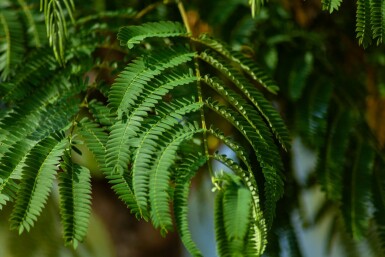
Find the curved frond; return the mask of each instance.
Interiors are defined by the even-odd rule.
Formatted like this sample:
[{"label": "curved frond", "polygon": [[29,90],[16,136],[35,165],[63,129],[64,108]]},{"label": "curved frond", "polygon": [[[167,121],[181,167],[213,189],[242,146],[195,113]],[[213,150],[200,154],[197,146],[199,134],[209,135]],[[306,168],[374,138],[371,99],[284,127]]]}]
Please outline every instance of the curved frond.
[{"label": "curved frond", "polygon": [[151,174],[152,157],[151,153],[156,153],[163,134],[173,130],[175,126],[179,124],[183,118],[183,116],[196,111],[203,106],[201,104],[192,100],[182,99],[174,104],[159,106],[158,110],[159,116],[148,124],[147,127],[142,127],[144,130],[137,138],[133,139],[136,149],[133,155],[132,171],[134,187],[134,191],[137,199],[137,203],[140,209],[142,214],[147,213],[148,192],[150,187],[149,183]]},{"label": "curved frond", "polygon": [[188,220],[188,197],[190,189],[189,190],[191,180],[194,176],[200,167],[204,165],[207,161],[207,157],[203,155],[192,155],[185,158],[183,163],[177,168],[175,172],[176,180],[176,184],[173,197],[174,203],[173,205],[174,209],[175,221],[178,232],[184,245],[191,255],[195,257],[204,257],[200,251],[192,239],[189,227]]},{"label": "curved frond", "polygon": [[[238,239],[247,237],[247,240],[244,240],[243,243],[247,242],[250,245],[243,244],[243,252],[248,246],[253,255],[260,256],[264,251],[266,247],[267,241],[267,234],[266,221],[261,209],[260,202],[257,185],[253,176],[253,174],[249,174],[244,170],[236,163],[232,160],[228,158],[224,155],[215,154],[212,158],[219,161],[231,169],[238,176],[242,179],[249,194],[251,198],[248,215],[250,215],[249,224],[247,224],[249,229],[252,228],[251,230],[246,231],[247,233],[243,234],[243,237],[237,237]],[[231,236],[233,232],[228,232],[234,230],[234,228],[226,228],[226,229],[230,231],[226,231],[230,238],[231,241]]]},{"label": "curved frond", "polygon": [[229,109],[212,102],[206,101],[206,106],[231,123],[248,141],[254,150],[258,161],[262,169],[266,181],[265,186],[266,203],[265,204],[265,213],[268,226],[270,229],[275,212],[275,207],[276,201],[283,195],[283,181],[281,172],[283,168],[279,154],[276,149],[272,149],[270,144],[267,143],[265,133],[262,131],[257,131],[248,124],[243,117],[239,115],[235,112]]},{"label": "curved frond", "polygon": [[277,112],[271,105],[256,88],[245,79],[241,76],[231,67],[225,64],[225,62],[221,62],[210,55],[206,53],[201,53],[199,56],[200,58],[217,69],[231,81],[234,83],[234,84],[247,98],[258,110],[266,121],[272,130],[284,149],[288,149],[289,145],[289,135],[286,127],[281,118]]},{"label": "curved frond", "polygon": [[19,189],[17,193],[17,197],[15,205],[11,215],[11,228],[18,229],[19,233],[22,233],[25,228],[28,231],[34,224],[41,212],[47,200],[47,198],[53,185],[53,181],[55,177],[59,162],[62,155],[67,144],[67,141],[64,135],[57,135],[52,137],[48,137],[40,142],[35,146],[31,150],[26,158],[22,173],[22,177]]},{"label": "curved frond", "polygon": [[[217,194],[216,199],[215,223],[216,227],[216,239],[220,242],[218,245],[218,252],[220,256],[245,256],[247,248],[246,249],[246,244],[250,235],[251,213],[252,199],[251,192],[245,187],[242,184],[239,177],[225,173],[216,179],[220,190]],[[249,255],[251,256],[260,256],[264,249],[264,244],[263,247]]]},{"label": "curved frond", "polygon": [[234,64],[241,70],[251,78],[254,82],[259,84],[265,88],[268,92],[275,94],[278,92],[279,88],[276,83],[272,80],[270,76],[251,59],[244,56],[240,53],[235,51],[229,50],[230,48],[225,44],[206,35],[203,35],[198,38],[191,38],[192,41],[197,43],[202,44],[212,50],[219,54],[229,62]]},{"label": "curved frond", "polygon": [[152,37],[169,37],[182,36],[187,35],[186,29],[181,23],[168,21],[162,21],[158,22],[153,22],[147,23],[137,26],[132,26],[124,27],[119,30],[118,37],[122,46],[126,46],[130,49],[134,47],[135,44],[141,43],[144,39]]},{"label": "curved frond", "polygon": [[149,198],[151,205],[151,218],[155,227],[160,228],[163,235],[169,230],[172,229],[172,223],[169,204],[169,194],[167,191],[171,171],[170,169],[176,158],[176,154],[180,144],[185,141],[191,139],[194,135],[203,131],[195,124],[189,124],[176,131],[170,135],[167,133],[162,136],[162,142],[159,142],[160,146],[160,152],[161,154],[152,159],[153,163],[150,173],[150,187]]},{"label": "curved frond", "polygon": [[[144,58],[139,59],[131,65],[130,64],[113,85],[110,92],[110,102],[113,109],[117,109],[119,116],[123,119],[116,122],[111,128],[111,132],[107,143],[106,162],[107,168],[112,172],[116,172],[120,173],[126,169],[130,159],[130,151],[127,146],[132,145],[131,139],[140,131],[140,122],[157,102],[161,100],[161,96],[171,89],[177,86],[190,83],[196,79],[189,76],[180,77],[181,79],[174,80],[174,76],[165,77],[154,81],[152,94],[147,98],[139,96],[148,82],[158,75],[165,69],[170,68],[189,61],[193,58],[194,53],[189,52],[185,49],[181,48],[175,51],[170,49],[159,54],[153,55],[145,62]],[[135,102],[139,98],[143,100],[142,104]],[[135,105],[136,109],[130,110]],[[160,88],[159,92],[156,88]]]},{"label": "curved frond", "polygon": [[64,155],[64,159],[61,165],[63,171],[59,175],[60,210],[62,223],[64,232],[64,240],[67,245],[73,245],[75,249],[80,241],[81,242],[86,234],[91,212],[91,192],[90,173],[88,169],[72,162],[71,157],[68,153]]}]

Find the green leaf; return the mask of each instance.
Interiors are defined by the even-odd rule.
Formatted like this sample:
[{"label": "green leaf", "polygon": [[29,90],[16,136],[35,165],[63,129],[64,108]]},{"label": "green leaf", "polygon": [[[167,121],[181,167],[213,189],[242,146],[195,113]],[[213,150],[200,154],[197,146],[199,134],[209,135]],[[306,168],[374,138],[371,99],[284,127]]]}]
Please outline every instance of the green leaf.
[{"label": "green leaf", "polygon": [[132,171],[134,192],[136,196],[138,206],[142,213],[147,213],[148,203],[148,194],[150,186],[149,183],[151,174],[152,154],[158,152],[158,147],[162,142],[162,135],[165,133],[172,132],[180,123],[183,118],[183,116],[198,110],[202,107],[202,105],[192,100],[182,99],[175,103],[159,105],[158,109],[159,115],[154,119],[149,121],[146,127],[142,127],[142,132],[139,136],[135,138],[135,148],[137,148],[134,152],[133,156]]},{"label": "green leaf", "polygon": [[363,46],[365,48],[369,46],[372,42],[372,36],[373,38],[371,23],[371,7],[370,5],[371,1],[365,0],[357,0],[357,4],[356,25],[356,29],[357,37],[359,40],[359,44]]},{"label": "green leaf", "polygon": [[214,102],[206,101],[206,106],[212,110],[232,124],[245,138],[249,142],[253,149],[256,157],[262,170],[265,180],[265,185],[266,205],[264,210],[268,226],[269,227],[271,226],[275,212],[276,201],[283,195],[283,181],[281,171],[282,173],[282,165],[279,154],[276,148],[271,148],[271,144],[267,143],[270,140],[268,135],[262,126],[260,126],[260,130],[256,130],[247,123],[242,116],[237,113]]},{"label": "green leaf", "polygon": [[325,10],[329,11],[331,14],[334,10],[338,10],[342,2],[342,0],[322,0],[322,9]]},{"label": "green leaf", "polygon": [[59,175],[60,210],[62,223],[64,232],[64,238],[66,245],[72,245],[76,249],[78,242],[82,242],[87,232],[88,225],[91,212],[91,192],[90,173],[88,169],[72,162],[71,157],[68,153],[64,155],[64,161],[60,164],[63,170]]},{"label": "green leaf", "polygon": [[281,118],[277,112],[271,105],[255,87],[230,66],[223,62],[206,53],[201,53],[199,56],[200,58],[211,65],[218,70],[231,81],[234,83],[234,84],[242,93],[257,109],[261,114],[268,124],[279,141],[284,149],[288,149],[290,142],[289,135],[286,127]]},{"label": "green leaf", "polygon": [[5,80],[14,73],[15,69],[23,60],[25,51],[23,29],[21,21],[17,12],[9,10],[1,10],[0,13],[0,79]]},{"label": "green leaf", "polygon": [[157,52],[147,57],[142,57],[135,60],[126,67],[124,71],[120,73],[114,84],[113,84],[109,94],[110,107],[118,112],[119,117],[121,117],[123,112],[127,112],[135,103],[136,98],[140,95],[147,84],[151,81],[156,82],[154,77],[161,74],[166,69],[174,68],[183,63],[189,62],[194,57],[195,53],[191,52],[184,48],[180,47],[175,49],[167,48],[162,51]]},{"label": "green leaf", "polygon": [[46,202],[51,189],[53,185],[53,181],[55,177],[59,161],[68,142],[62,133],[40,141],[29,153],[25,161],[25,165],[22,172],[22,177],[19,189],[17,193],[16,202],[10,218],[11,226],[12,229],[17,229],[21,234],[25,228],[28,231],[34,224],[41,212]]},{"label": "green leaf", "polygon": [[21,170],[24,165],[26,157],[28,153],[32,148],[35,143],[25,139],[16,142],[6,150],[5,154],[1,157],[0,162],[0,210],[8,201],[12,201],[16,198],[16,194],[19,187],[18,182],[21,178]]},{"label": "green leaf", "polygon": [[380,0],[371,0],[370,3],[370,9],[371,17],[370,15],[371,21],[371,27],[373,35],[373,39],[377,41],[377,45],[378,45],[383,42],[383,40],[385,36],[385,18],[383,14],[383,11],[385,7],[385,5],[384,1]]},{"label": "green leaf", "polygon": [[215,232],[215,236],[217,247],[217,252],[220,257],[225,256],[229,256],[229,253],[231,253],[229,249],[229,244],[226,236],[226,232],[224,224],[224,215],[223,208],[224,204],[223,200],[224,196],[224,192],[222,190],[216,193],[214,209],[214,216]]},{"label": "green leaf", "polygon": [[161,154],[151,159],[152,164],[150,172],[150,187],[149,200],[151,204],[151,218],[155,227],[161,229],[161,233],[164,234],[172,228],[172,223],[169,205],[170,198],[167,190],[170,178],[171,171],[170,169],[176,158],[176,153],[181,143],[192,138],[196,134],[203,131],[195,125],[190,124],[185,126],[171,134],[171,135],[167,133],[160,137],[160,141],[159,143],[160,147],[159,151]]},{"label": "green leaf", "polygon": [[135,44],[139,44],[145,39],[151,37],[172,37],[188,35],[183,25],[177,22],[163,21],[159,22],[153,22],[147,23],[137,26],[132,26],[124,27],[119,30],[118,37],[122,46],[126,46],[130,49],[134,47]]},{"label": "green leaf", "polygon": [[345,220],[348,231],[352,234],[354,238],[358,240],[364,237],[364,236],[369,224],[368,204],[370,200],[370,193],[371,179],[373,168],[375,154],[373,148],[368,143],[357,140],[357,144],[352,169],[347,177],[349,183],[346,189],[345,197],[342,208],[345,215]]},{"label": "green leaf", "polygon": [[105,164],[106,143],[107,143],[108,136],[104,129],[100,127],[97,123],[92,122],[86,118],[84,118],[78,123],[79,128],[78,132],[83,138],[87,147],[94,155],[98,163],[99,167],[103,168]]},{"label": "green leaf", "polygon": [[177,230],[184,245],[191,255],[195,257],[204,257],[200,251],[194,242],[193,242],[188,222],[188,203],[189,189],[192,179],[200,167],[204,165],[207,161],[207,157],[203,155],[192,155],[185,158],[183,163],[179,165],[175,172],[176,180],[176,184],[174,192],[174,203],[173,205],[174,209],[175,221]]},{"label": "green leaf", "polygon": [[319,173],[320,180],[322,186],[325,191],[328,198],[335,201],[341,201],[342,197],[343,177],[344,165],[347,160],[346,156],[348,149],[351,133],[351,128],[355,126],[351,116],[348,112],[341,112],[336,115],[333,121],[330,122],[325,144],[321,150],[317,169]]}]

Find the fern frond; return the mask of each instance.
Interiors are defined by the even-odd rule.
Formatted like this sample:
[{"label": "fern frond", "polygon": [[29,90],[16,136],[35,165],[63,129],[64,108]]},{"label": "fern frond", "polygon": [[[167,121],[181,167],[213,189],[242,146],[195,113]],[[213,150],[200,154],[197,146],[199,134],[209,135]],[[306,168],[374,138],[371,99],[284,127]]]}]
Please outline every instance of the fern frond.
[{"label": "fern frond", "polygon": [[238,158],[245,164],[248,169],[250,173],[251,175],[253,170],[250,162],[248,159],[247,154],[248,154],[246,150],[239,144],[234,141],[234,140],[230,138],[225,136],[221,131],[211,128],[207,130],[207,133],[215,137],[221,141],[235,153],[237,157]]},{"label": "fern frond", "polygon": [[385,18],[383,14],[383,11],[385,7],[385,5],[384,1],[378,0],[371,0],[370,3],[371,23],[371,27],[373,35],[373,39],[377,41],[377,45],[378,45],[383,42],[383,40],[385,36]]},{"label": "fern frond", "polygon": [[159,142],[161,149],[159,149],[161,154],[152,159],[153,163],[150,173],[150,187],[149,198],[151,205],[151,218],[155,227],[161,229],[161,233],[164,234],[172,228],[172,223],[169,204],[169,195],[167,191],[171,172],[170,169],[176,158],[176,154],[180,144],[185,141],[191,139],[196,134],[204,131],[195,124],[189,124],[176,131],[172,135],[163,134],[161,142]]},{"label": "fern frond", "polygon": [[245,57],[242,53],[235,51],[230,51],[231,55],[226,58],[231,58],[231,60],[239,66],[243,72],[247,74],[253,81],[261,85],[269,92],[273,94],[277,94],[279,90],[279,88],[275,81],[273,80],[271,76],[267,74],[267,72],[256,64],[255,60]]},{"label": "fern frond", "polygon": [[198,155],[189,156],[183,159],[183,163],[179,166],[175,172],[176,180],[176,184],[173,197],[174,203],[173,205],[174,209],[175,221],[178,232],[183,243],[186,248],[192,256],[197,257],[204,257],[196,245],[192,240],[188,222],[188,201],[189,189],[191,181],[195,174],[198,169],[206,163],[207,159],[205,155]]},{"label": "fern frond", "polygon": [[[24,104],[30,108],[25,108],[22,106],[17,106],[3,118],[0,122],[0,142],[6,145],[11,145],[15,142],[27,137],[33,132],[38,129],[40,124],[38,122],[42,114],[45,110],[51,99],[56,99],[58,95],[55,88],[47,90],[36,91],[35,95],[25,100]],[[2,150],[6,148],[0,147],[0,156],[2,151]],[[28,126],[23,125],[28,123]]]},{"label": "fern frond", "polygon": [[[73,24],[74,20],[73,12],[75,8],[73,0],[62,0],[64,1],[56,0],[40,0],[40,10],[43,10],[44,12],[46,27],[47,36],[49,40],[49,43],[53,50],[56,59],[62,66],[64,63],[64,53],[65,49],[64,44],[68,34],[67,31],[67,24],[66,13],[70,18]],[[65,13],[61,3],[64,3],[66,12]]]},{"label": "fern frond", "polygon": [[[117,173],[113,173],[106,171],[105,175],[108,180],[111,185],[112,183],[112,188],[118,197],[126,204],[128,208],[130,208],[131,212],[136,214],[140,213],[138,207],[136,203],[136,199],[132,188],[132,179],[127,172]],[[138,215],[136,215],[137,218],[142,218]],[[141,217],[145,219],[147,218],[145,217]]]},{"label": "fern frond", "polygon": [[289,145],[289,136],[286,127],[283,122],[276,110],[274,110],[270,103],[266,100],[260,92],[256,90],[254,86],[241,76],[231,67],[220,61],[216,59],[212,56],[206,53],[201,53],[199,56],[200,58],[217,69],[231,81],[234,83],[234,84],[242,93],[256,107],[266,121],[281,144],[284,149],[288,149]]},{"label": "fern frond", "polygon": [[91,210],[91,194],[90,173],[88,169],[72,162],[71,157],[67,152],[63,157],[63,161],[61,164],[63,171],[59,175],[60,210],[61,214],[61,219],[64,232],[64,238],[66,245],[72,245],[75,249],[80,241],[81,242],[86,234],[88,226]]},{"label": "fern frond", "polygon": [[241,177],[251,193],[253,198],[253,209],[252,213],[253,217],[253,224],[251,225],[252,231],[250,231],[249,244],[253,252],[263,252],[267,243],[267,232],[266,221],[263,213],[260,207],[260,199],[258,190],[258,186],[255,179],[252,167],[246,155],[246,151],[239,145],[231,139],[223,135],[220,131],[216,131],[210,128],[207,132],[220,140],[232,150],[236,155],[243,163],[247,167],[248,171],[246,172],[240,169],[239,165],[235,164],[232,160],[222,155],[215,154],[213,158],[219,161],[224,164],[232,170],[237,175]]},{"label": "fern frond", "polygon": [[44,110],[41,110],[39,119],[36,120],[38,126],[29,137],[30,138],[36,140],[40,140],[53,133],[70,125],[74,116],[78,113],[80,104],[78,99],[69,99],[65,97],[62,97],[52,104],[47,105]]},{"label": "fern frond", "polygon": [[[125,170],[130,159],[128,145],[132,145],[130,141],[140,130],[140,122],[154,104],[160,100],[160,96],[166,91],[177,86],[192,82],[194,80],[191,76],[173,81],[173,76],[154,82],[154,94],[151,94],[147,99],[140,97],[144,101],[142,105],[138,105],[135,101],[143,90],[146,84],[155,76],[160,74],[162,70],[173,67],[193,59],[194,53],[189,52],[185,49],[181,48],[176,51],[172,50],[164,51],[160,54],[152,55],[147,63],[142,57],[127,67],[120,77],[113,85],[110,92],[110,103],[113,109],[117,110],[120,117],[128,114],[128,117],[117,122],[111,127],[111,133],[107,143],[106,164],[110,172],[116,172],[120,173]],[[138,107],[131,113],[129,111],[134,106]],[[161,87],[159,91],[155,89]]]},{"label": "fern frond", "polygon": [[266,197],[265,216],[267,221],[268,227],[270,227],[275,213],[275,203],[283,195],[283,181],[281,176],[282,164],[278,153],[275,149],[271,149],[264,136],[265,134],[251,127],[244,118],[231,110],[212,102],[206,101],[206,106],[231,123],[248,141],[254,150],[258,161],[262,169],[266,181],[265,186]]},{"label": "fern frond", "polygon": [[223,208],[224,216],[225,230],[229,240],[232,253],[240,255],[243,251],[244,245],[244,239],[246,236],[248,231],[250,220],[251,195],[249,190],[242,187],[237,190],[226,188],[223,200],[225,204]]},{"label": "fern frond", "polygon": [[20,20],[17,12],[10,10],[2,10],[0,13],[0,80],[6,80],[9,76],[13,74],[17,67],[22,61],[24,57],[25,51],[25,46],[23,30],[23,25]]},{"label": "fern frond", "polygon": [[267,75],[265,71],[256,65],[254,61],[244,56],[240,53],[235,51],[229,50],[230,48],[225,44],[206,35],[203,35],[198,38],[190,38],[192,41],[205,46],[214,51],[230,62],[235,64],[255,82],[259,84],[271,93],[276,94],[279,88],[273,80]]},{"label": "fern frond", "polygon": [[[230,168],[239,178],[242,178],[244,184],[252,199],[250,203],[248,216],[250,216],[249,224],[247,224],[249,230],[251,226],[253,230],[246,231],[242,238],[247,236],[249,238],[243,243],[247,242],[249,243],[250,251],[252,251],[252,255],[260,256],[264,251],[266,247],[267,241],[267,234],[266,221],[261,209],[260,202],[257,185],[252,173],[250,175],[250,171],[246,171],[242,169],[239,165],[232,160],[223,155],[214,154],[212,158],[218,161]],[[233,232],[226,231],[229,237],[229,241],[231,241],[232,235]],[[225,228],[232,231],[235,229],[233,228]],[[242,247],[246,247],[245,243]],[[238,239],[241,237],[237,237]]]},{"label": "fern frond", "polygon": [[338,10],[342,2],[342,0],[322,0],[322,9],[325,10],[329,11],[331,14],[334,10]]},{"label": "fern frond", "polygon": [[[249,235],[251,220],[251,215],[252,197],[250,191],[242,185],[240,178],[236,176],[228,174],[222,174],[221,176],[216,178],[220,192],[217,193],[216,205],[219,198],[221,198],[222,206],[218,206],[221,210],[216,210],[215,225],[220,227],[222,234],[216,233],[216,238],[227,245],[218,245],[218,251],[221,256],[245,256],[247,250],[246,245]],[[264,249],[264,246],[253,253],[249,256],[261,256]],[[219,224],[219,222],[223,222],[223,224]],[[217,213],[222,211],[222,214]],[[226,249],[226,252],[221,252]],[[216,232],[220,232],[217,229]]]},{"label": "fern frond", "polygon": [[372,39],[371,16],[371,10],[370,1],[366,0],[357,0],[356,24],[356,29],[357,37],[359,40],[359,44],[363,45],[364,49],[372,43]]},{"label": "fern frond", "polygon": [[[244,117],[244,118],[255,131],[260,131],[260,132],[267,142],[269,144],[274,145],[271,139],[271,135],[264,127],[264,122],[257,111],[247,102],[238,94],[233,91],[229,90],[220,84],[217,79],[213,78],[209,78],[207,75],[202,78],[202,82],[203,81],[213,89],[220,95],[231,105],[232,105],[235,110]],[[279,151],[273,146],[272,146],[274,151]]]},{"label": "fern frond", "polygon": [[149,122],[147,126],[142,128],[143,132],[139,136],[132,140],[135,147],[137,147],[133,155],[132,171],[133,177],[134,190],[139,208],[142,210],[141,213],[147,213],[147,208],[149,185],[151,172],[150,172],[152,163],[151,154],[157,152],[157,147],[163,134],[173,130],[173,127],[180,123],[183,118],[183,116],[200,109],[202,105],[192,100],[183,99],[173,104],[160,106],[158,107],[159,116],[155,119]]},{"label": "fern frond", "polygon": [[333,84],[327,80],[321,79],[316,82],[312,88],[310,93],[306,100],[306,105],[303,105],[300,101],[299,106],[298,116],[299,120],[298,123],[299,129],[303,134],[310,146],[315,148],[319,148],[323,143],[323,137],[319,135],[325,135],[327,131],[327,117],[333,91]]},{"label": "fern frond", "polygon": [[224,201],[223,203],[224,194],[223,190],[221,190],[216,193],[214,207],[214,214],[215,236],[217,249],[217,253],[220,257],[224,256],[228,256],[228,253],[230,253],[228,240],[227,239],[226,234],[226,230],[224,224],[224,211],[223,213]]},{"label": "fern frond", "polygon": [[12,229],[18,229],[19,233],[22,233],[25,228],[28,231],[34,224],[41,212],[47,200],[47,198],[52,187],[60,159],[68,142],[62,133],[57,135],[44,139],[31,149],[27,157],[22,172],[22,177],[19,189],[17,193],[17,198],[10,220]]},{"label": "fern frond", "polygon": [[106,172],[110,174],[112,173],[117,174],[123,174],[127,170],[127,166],[130,160],[130,150],[128,145],[129,143],[129,138],[137,133],[127,124],[128,122],[124,120],[116,122],[111,128],[111,132],[109,138],[107,142],[106,161],[106,168],[107,168]]},{"label": "fern frond", "polygon": [[17,181],[21,179],[21,169],[24,164],[25,158],[28,153],[34,145],[30,140],[24,140],[26,139],[15,142],[12,146],[8,147],[5,153],[0,160],[0,209],[9,201],[13,201],[15,198],[18,189],[18,185]]},{"label": "fern frond", "polygon": [[331,122],[325,145],[321,151],[317,169],[320,174],[321,181],[320,181],[323,188],[326,192],[328,198],[335,201],[341,201],[342,199],[343,173],[344,165],[350,137],[350,131],[353,126],[353,121],[351,116],[346,112],[342,112],[337,115],[334,122]]},{"label": "fern frond", "polygon": [[255,230],[255,233],[260,232],[262,235],[258,237],[263,244],[266,244],[266,235],[267,231],[266,224],[263,213],[259,205],[260,200],[257,183],[255,179],[251,163],[248,159],[246,150],[242,146],[238,144],[228,137],[224,136],[220,131],[209,129],[207,132],[220,140],[236,154],[237,158],[239,158],[247,168],[248,171],[246,172],[239,168],[239,165],[235,164],[232,160],[222,155],[215,154],[213,158],[219,161],[224,164],[232,170],[236,174],[241,177],[253,196],[254,206],[253,216],[255,221],[259,228]]},{"label": "fern frond", "polygon": [[105,161],[106,145],[108,138],[107,133],[98,124],[91,122],[88,118],[83,118],[78,124],[79,129],[77,132],[81,135],[84,140],[87,147],[92,152],[95,157],[99,167],[103,168]]},{"label": "fern frond", "polygon": [[186,36],[187,34],[185,27],[180,23],[176,22],[164,21],[154,22],[147,23],[137,26],[132,26],[124,27],[119,30],[118,37],[122,46],[126,46],[130,49],[134,47],[135,44],[139,44],[145,39],[151,37],[169,37],[182,36]]},{"label": "fern frond", "polygon": [[[16,71],[18,75],[11,82],[5,83],[0,84],[0,90],[1,95],[5,101],[17,101],[23,99],[26,95],[30,95],[33,88],[37,86],[41,86],[41,83],[48,81],[52,78],[52,73],[45,71],[48,69],[52,69],[55,65],[55,60],[52,55],[48,50],[43,48],[39,48],[31,53],[25,60],[25,65],[22,66]],[[57,88],[53,88],[53,90]]]},{"label": "fern frond", "polygon": [[122,112],[127,112],[130,107],[135,104],[135,100],[142,91],[146,84],[153,79],[156,75],[160,75],[165,69],[172,68],[189,61],[194,57],[195,54],[182,47],[175,50],[170,48],[152,55],[146,58],[144,57],[137,59],[128,65],[115,81],[109,93],[109,97],[111,108],[116,109],[121,117]]},{"label": "fern frond", "polygon": [[[220,223],[227,223],[222,229],[231,236],[223,241],[222,248],[230,242],[228,249],[235,253],[250,253],[250,256],[263,254],[266,243],[267,227],[271,226],[275,210],[275,204],[282,194],[283,186],[282,171],[283,167],[278,149],[275,144],[273,136],[281,143],[284,148],[288,148],[289,137],[284,124],[269,102],[258,91],[256,85],[260,85],[272,92],[276,92],[277,88],[267,75],[257,68],[253,63],[236,56],[224,46],[217,42],[189,37],[183,29],[175,33],[174,24],[162,23],[152,23],[121,29],[119,36],[122,45],[126,45],[131,48],[151,37],[178,37],[214,50],[214,52],[201,52],[202,46],[192,46],[193,51],[165,42],[167,46],[163,51],[138,51],[150,53],[131,62],[119,76],[109,92],[109,106],[117,116],[116,122],[112,125],[107,145],[106,164],[106,176],[114,176],[114,185],[124,189],[119,193],[128,195],[135,213],[147,220],[149,214],[152,222],[164,234],[173,227],[170,210],[170,193],[175,187],[170,182],[176,182],[174,194],[182,206],[177,207],[174,198],[174,205],[177,221],[190,250],[198,256],[202,256],[188,234],[187,209],[186,205],[189,182],[196,170],[189,170],[187,175],[171,172],[176,164],[185,162],[184,155],[178,156],[178,148],[198,134],[205,136],[211,134],[230,146],[245,165],[246,169],[223,156],[216,155],[212,156],[230,167],[246,186],[237,184],[235,193],[221,196],[244,207],[243,200],[247,200],[247,212],[242,208],[235,214],[248,214],[247,218],[243,220],[246,225],[235,231],[228,228],[239,224],[230,222],[234,209],[226,209],[228,216],[220,218]],[[205,117],[206,110],[212,111],[234,126],[248,142],[254,151],[265,179],[265,197],[262,210],[254,172],[259,169],[251,166],[244,149],[222,134],[211,129],[206,130]],[[227,108],[209,99],[205,101],[201,93],[201,88],[204,84],[218,93],[233,108]],[[182,90],[192,92],[198,96],[198,100],[186,100],[183,93],[168,104],[162,101],[167,94],[176,92],[177,87],[187,85],[192,89]],[[201,110],[201,126],[193,125],[186,121],[188,114]],[[197,169],[204,163],[198,154],[196,158],[187,157],[189,168]],[[205,74],[206,69],[219,75],[220,79]],[[238,202],[232,195],[249,194]],[[195,65],[195,75],[186,72]],[[235,86],[235,90],[225,86],[229,82]],[[153,33],[159,24],[165,25],[159,30]],[[199,59],[210,65],[198,65]],[[192,116],[195,123],[198,118],[198,114]],[[189,178],[182,182],[180,176]],[[210,158],[207,150],[204,158]]]},{"label": "fern frond", "polygon": [[368,226],[369,215],[367,206],[370,199],[370,194],[371,176],[375,154],[371,146],[366,142],[361,142],[358,140],[357,150],[355,156],[351,173],[349,182],[350,181],[349,193],[347,194],[344,202],[348,206],[342,206],[346,216],[345,218],[347,230],[352,234],[355,239],[360,239],[364,236]]}]

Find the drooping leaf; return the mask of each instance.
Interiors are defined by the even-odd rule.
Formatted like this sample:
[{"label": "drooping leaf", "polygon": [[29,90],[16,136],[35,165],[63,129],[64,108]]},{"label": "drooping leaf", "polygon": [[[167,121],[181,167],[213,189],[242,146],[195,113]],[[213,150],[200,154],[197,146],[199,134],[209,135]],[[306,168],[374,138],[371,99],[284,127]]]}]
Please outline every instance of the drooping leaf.
[{"label": "drooping leaf", "polygon": [[31,150],[26,158],[22,173],[21,183],[18,191],[14,208],[11,215],[11,228],[16,229],[21,233],[26,229],[28,232],[34,224],[43,209],[51,190],[58,166],[61,157],[67,144],[67,141],[63,134],[59,134],[54,136],[45,138],[35,146]]},{"label": "drooping leaf", "polygon": [[61,217],[64,233],[64,240],[67,245],[71,244],[75,248],[77,247],[78,243],[82,241],[87,231],[91,210],[91,194],[90,173],[88,169],[72,162],[68,153],[64,156],[64,160],[61,164],[63,171],[59,175],[59,181],[60,205]]}]

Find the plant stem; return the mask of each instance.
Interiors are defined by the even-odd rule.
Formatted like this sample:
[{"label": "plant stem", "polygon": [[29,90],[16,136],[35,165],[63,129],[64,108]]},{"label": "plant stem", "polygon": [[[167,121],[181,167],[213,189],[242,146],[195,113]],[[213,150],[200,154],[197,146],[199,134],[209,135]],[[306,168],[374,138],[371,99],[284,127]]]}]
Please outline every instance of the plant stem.
[{"label": "plant stem", "polygon": [[[210,156],[209,151],[207,136],[207,128],[205,118],[204,109],[204,105],[202,89],[200,79],[201,81],[201,76],[200,72],[199,63],[197,56],[195,56],[194,61],[195,70],[195,74],[197,78],[197,82],[198,100],[201,105],[202,103],[202,108],[200,108],[201,124],[203,131],[202,138],[203,136],[203,142],[205,154],[208,158]],[[181,0],[179,1],[178,2],[178,8],[182,18],[187,31],[190,35],[192,33],[188,20],[185,9]],[[208,168],[210,175],[213,179],[214,173],[212,169],[212,167],[209,162],[208,164]],[[192,43],[191,46],[192,50],[196,52],[195,46]]]},{"label": "plant stem", "polygon": [[140,19],[149,12],[151,11],[161,4],[163,2],[157,2],[152,4],[151,4],[146,7],[142,10],[136,14],[135,19]]},{"label": "plant stem", "polygon": [[178,1],[178,8],[182,18],[184,24],[188,33],[191,34],[192,32],[189,24],[187,15],[182,1],[180,1],[182,0]]}]

